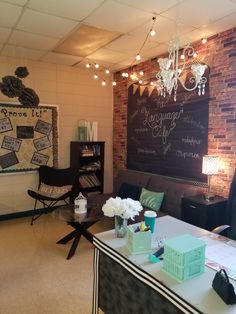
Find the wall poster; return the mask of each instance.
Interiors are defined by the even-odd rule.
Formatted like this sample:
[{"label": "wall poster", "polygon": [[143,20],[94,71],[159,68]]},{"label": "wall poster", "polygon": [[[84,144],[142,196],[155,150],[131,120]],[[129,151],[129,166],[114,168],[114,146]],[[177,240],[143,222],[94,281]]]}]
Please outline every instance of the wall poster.
[{"label": "wall poster", "polygon": [[202,168],[202,156],[208,152],[208,107],[209,97],[207,88],[205,96],[197,96],[197,91],[189,92],[183,90],[177,94],[177,101],[173,102],[173,96],[167,96],[164,98],[159,95],[156,89],[150,89],[143,87],[133,85],[129,86],[128,97],[128,125],[127,148],[127,168],[140,171],[147,172],[201,182],[206,182],[206,175],[201,174]]},{"label": "wall poster", "polygon": [[35,170],[41,165],[53,166],[57,167],[58,163],[58,141],[57,118],[57,107],[53,106],[45,106],[31,107],[19,105],[2,104],[0,106],[0,173],[28,171]]}]

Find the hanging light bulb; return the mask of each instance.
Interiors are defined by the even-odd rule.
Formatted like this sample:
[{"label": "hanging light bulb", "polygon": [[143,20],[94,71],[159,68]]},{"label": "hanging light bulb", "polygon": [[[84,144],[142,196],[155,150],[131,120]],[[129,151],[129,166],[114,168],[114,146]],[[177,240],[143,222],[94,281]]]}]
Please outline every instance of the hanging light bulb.
[{"label": "hanging light bulb", "polygon": [[98,79],[98,75],[96,74],[94,74],[94,79]]},{"label": "hanging light bulb", "polygon": [[139,53],[136,55],[136,59],[137,61],[141,60],[141,57]]},{"label": "hanging light bulb", "polygon": [[185,59],[185,55],[183,54],[181,54],[180,57],[181,60],[184,60]]},{"label": "hanging light bulb", "polygon": [[99,64],[96,63],[95,66],[95,68],[99,68]]},{"label": "hanging light bulb", "polygon": [[151,81],[150,84],[152,87],[154,85],[153,81]]},{"label": "hanging light bulb", "polygon": [[90,62],[89,64],[88,62],[86,65],[86,68],[90,68],[91,66]]},{"label": "hanging light bulb", "polygon": [[152,37],[156,35],[156,31],[153,29],[151,29],[150,32],[150,34]]},{"label": "hanging light bulb", "polygon": [[112,84],[114,86],[118,85],[117,84],[116,81],[113,81]]},{"label": "hanging light bulb", "polygon": [[143,76],[144,74],[143,70],[142,72],[141,70],[139,73],[140,76]]},{"label": "hanging light bulb", "polygon": [[106,69],[105,72],[107,74],[111,73],[110,72],[109,69]]},{"label": "hanging light bulb", "polygon": [[144,83],[143,82],[140,78],[139,83],[140,84]]},{"label": "hanging light bulb", "polygon": [[102,82],[102,86],[106,86],[106,81],[104,79]]},{"label": "hanging light bulb", "polygon": [[197,53],[195,52],[194,51],[193,57],[196,58],[197,57]]},{"label": "hanging light bulb", "polygon": [[201,40],[202,44],[205,44],[207,42],[207,38],[202,38]]}]

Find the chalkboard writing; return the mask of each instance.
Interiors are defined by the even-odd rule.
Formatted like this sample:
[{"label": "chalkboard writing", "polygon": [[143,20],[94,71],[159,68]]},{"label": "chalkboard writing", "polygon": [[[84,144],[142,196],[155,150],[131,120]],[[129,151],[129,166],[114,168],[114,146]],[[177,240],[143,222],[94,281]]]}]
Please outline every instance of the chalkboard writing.
[{"label": "chalkboard writing", "polygon": [[134,95],[132,85],[129,89],[128,106],[128,130],[127,153],[127,168],[147,172],[176,177],[178,177],[205,182],[206,176],[201,174],[202,162],[202,155],[207,154],[208,140],[208,99],[201,97],[199,100],[194,93],[182,93],[177,102],[174,102],[170,99],[162,99],[155,90],[150,97],[147,90],[141,95],[138,88]]},{"label": "chalkboard writing", "polygon": [[34,138],[34,128],[31,126],[17,126],[16,129],[17,134],[17,138],[26,139],[30,139]]}]

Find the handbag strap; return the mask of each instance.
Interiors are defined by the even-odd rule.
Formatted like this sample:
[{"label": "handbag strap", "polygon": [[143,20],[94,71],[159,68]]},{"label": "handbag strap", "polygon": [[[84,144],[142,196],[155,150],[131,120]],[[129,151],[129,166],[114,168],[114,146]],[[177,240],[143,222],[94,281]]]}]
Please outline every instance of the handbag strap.
[{"label": "handbag strap", "polygon": [[229,279],[226,271],[224,270],[226,269],[222,269],[218,272],[220,273],[223,272],[227,281],[227,283],[229,283]]}]

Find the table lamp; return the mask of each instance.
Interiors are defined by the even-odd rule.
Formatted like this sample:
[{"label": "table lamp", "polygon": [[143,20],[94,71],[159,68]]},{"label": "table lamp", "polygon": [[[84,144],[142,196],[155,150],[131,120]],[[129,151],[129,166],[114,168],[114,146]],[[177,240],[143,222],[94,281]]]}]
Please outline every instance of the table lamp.
[{"label": "table lamp", "polygon": [[207,175],[208,177],[208,191],[205,195],[206,200],[209,200],[214,198],[214,194],[212,193],[211,192],[211,187],[210,183],[211,177],[212,175],[216,175],[218,172],[218,165],[219,157],[214,155],[205,155],[203,156],[202,165],[202,173]]}]

